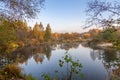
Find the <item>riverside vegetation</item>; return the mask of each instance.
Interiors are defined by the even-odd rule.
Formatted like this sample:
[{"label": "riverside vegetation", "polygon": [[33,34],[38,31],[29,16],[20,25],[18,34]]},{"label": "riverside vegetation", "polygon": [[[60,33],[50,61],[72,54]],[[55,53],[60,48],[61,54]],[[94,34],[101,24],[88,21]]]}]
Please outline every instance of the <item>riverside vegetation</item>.
[{"label": "riverside vegetation", "polygon": [[[109,5],[113,3],[108,3],[96,0],[92,1],[88,3],[88,8],[87,12],[89,13],[93,13],[93,14],[89,20],[88,18],[90,24],[101,26],[104,28],[102,30],[94,29],[84,33],[80,33],[82,34],[76,32],[72,33],[53,33],[51,28],[50,24],[47,24],[45,28],[42,23],[43,22],[38,23],[36,22],[33,28],[33,29],[30,27],[28,27],[26,19],[30,18],[34,18],[37,14],[36,12],[40,12],[40,11],[44,4],[44,0],[26,0],[21,1],[17,0],[0,0],[0,3],[3,4],[0,8],[0,54],[1,56],[5,54],[5,55],[9,56],[10,54],[11,53],[19,49],[27,47],[32,47],[37,46],[42,44],[59,43],[63,43],[78,42],[84,41],[93,46],[100,43],[111,43],[113,44],[112,48],[120,49],[120,30],[119,26],[120,22],[120,5],[116,3],[113,5]],[[22,71],[20,67],[15,64],[8,64],[10,65],[6,65],[3,69],[0,70],[0,80],[10,80],[15,79],[30,80],[34,80],[35,78],[30,75],[26,75],[22,74]],[[74,78],[73,75],[78,75],[83,76],[81,73],[82,63],[81,65],[78,61],[74,61],[67,53],[60,61],[59,59],[59,67],[61,67],[61,68],[66,65],[67,65],[67,69],[68,77],[66,78],[63,77],[62,79],[72,80]],[[43,78],[46,80],[54,79],[58,79],[59,77],[57,74],[59,74],[59,73],[56,69],[56,77],[52,77],[48,74],[43,74]],[[109,16],[111,18],[105,19],[99,17],[101,17],[103,12],[105,12],[107,11],[111,13]],[[119,80],[119,79],[118,75],[116,79],[116,76],[113,80],[115,79]],[[117,73],[119,74],[119,69]],[[115,17],[111,17],[111,16],[115,16]],[[119,17],[116,18],[116,15],[117,16]],[[12,55],[13,57],[16,55]],[[19,57],[19,56],[20,55],[16,56]],[[15,14],[17,15],[12,15]],[[44,48],[47,49],[49,48]],[[118,63],[117,66],[119,65]]]}]

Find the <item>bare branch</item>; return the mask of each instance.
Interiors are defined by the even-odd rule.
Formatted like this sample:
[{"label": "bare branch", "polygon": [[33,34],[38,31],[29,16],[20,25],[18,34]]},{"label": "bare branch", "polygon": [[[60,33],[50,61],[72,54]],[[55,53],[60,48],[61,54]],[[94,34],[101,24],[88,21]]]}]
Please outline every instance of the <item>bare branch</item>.
[{"label": "bare branch", "polygon": [[8,18],[15,19],[19,19],[32,18],[36,18],[34,17],[38,14],[36,13],[39,13],[44,4],[44,1],[46,0],[0,0],[0,5],[1,3],[0,10],[0,14],[1,16],[6,18],[7,17]]},{"label": "bare branch", "polygon": [[112,23],[108,23],[112,20],[113,25],[115,21],[120,18],[120,3],[116,1],[114,1],[114,3],[102,1],[103,0],[95,0],[93,1],[88,2],[88,9],[86,11],[87,15],[89,16],[86,23],[87,23],[87,27],[89,27],[96,24],[99,24],[99,26],[105,26],[109,24],[107,23],[111,24]]}]

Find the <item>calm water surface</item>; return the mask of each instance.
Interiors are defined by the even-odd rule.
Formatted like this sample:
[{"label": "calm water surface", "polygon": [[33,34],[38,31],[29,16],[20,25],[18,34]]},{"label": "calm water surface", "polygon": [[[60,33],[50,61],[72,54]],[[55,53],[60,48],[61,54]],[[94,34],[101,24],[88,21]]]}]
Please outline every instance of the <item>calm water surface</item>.
[{"label": "calm water surface", "polygon": [[[113,78],[113,75],[119,76],[116,71],[118,71],[120,62],[120,53],[117,51],[112,50],[108,50],[92,49],[83,45],[76,43],[71,43],[73,44],[67,43],[63,44],[59,44],[45,45],[44,44],[40,46],[34,47],[29,47],[13,52],[13,54],[17,53],[20,54],[15,57],[17,57],[16,60],[18,61],[18,65],[22,68],[23,68],[23,73],[28,74],[30,74],[40,80],[41,80],[41,75],[44,73],[48,73],[52,76],[56,75],[54,71],[56,70],[65,72],[64,67],[62,71],[60,67],[59,66],[59,59],[60,59],[65,55],[66,51],[71,55],[73,59],[78,59],[79,61],[82,65],[83,66],[82,69],[81,73],[85,74],[84,75],[84,80],[109,80]],[[74,79],[77,80],[77,79],[78,78]]]}]

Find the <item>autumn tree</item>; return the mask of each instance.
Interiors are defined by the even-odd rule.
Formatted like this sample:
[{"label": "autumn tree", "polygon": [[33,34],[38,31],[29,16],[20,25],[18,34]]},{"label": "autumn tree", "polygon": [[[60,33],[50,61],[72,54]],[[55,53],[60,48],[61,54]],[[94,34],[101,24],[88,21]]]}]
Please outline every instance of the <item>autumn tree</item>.
[{"label": "autumn tree", "polygon": [[47,24],[47,26],[45,32],[45,40],[47,41],[51,40],[52,36],[51,33],[51,29],[50,24]]},{"label": "autumn tree", "polygon": [[15,20],[14,23],[15,28],[14,28],[16,31],[16,35],[18,43],[19,41],[26,42],[27,42],[26,39],[27,41],[28,30],[28,26],[26,21],[19,20]]},{"label": "autumn tree", "polygon": [[36,23],[33,29],[33,31],[35,38],[41,42],[44,41],[44,28],[42,23],[40,21],[40,24]]},{"label": "autumn tree", "polygon": [[37,23],[34,25],[33,32],[36,39],[39,39],[39,32],[40,28],[39,30],[39,24]]},{"label": "autumn tree", "polygon": [[16,38],[16,34],[15,36],[16,32],[14,28],[14,25],[10,22],[7,20],[2,19],[1,21],[0,19],[0,53],[8,53],[13,50],[11,49],[17,47],[16,43],[15,45]]},{"label": "autumn tree", "polygon": [[3,20],[3,18],[0,22],[0,36],[1,34],[0,39],[0,44],[8,44],[16,40],[15,32],[16,34],[16,32],[13,26],[15,26],[13,24],[6,20]]}]

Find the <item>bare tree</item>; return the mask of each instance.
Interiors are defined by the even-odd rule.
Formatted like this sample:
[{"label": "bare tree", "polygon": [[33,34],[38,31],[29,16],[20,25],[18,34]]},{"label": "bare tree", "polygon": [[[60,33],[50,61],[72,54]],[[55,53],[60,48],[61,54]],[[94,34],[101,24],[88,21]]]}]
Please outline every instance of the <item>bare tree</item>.
[{"label": "bare tree", "polygon": [[108,26],[106,27],[108,27],[114,24],[117,24],[120,19],[120,4],[119,0],[112,2],[108,2],[104,0],[96,0],[88,2],[88,6],[86,11],[88,16],[89,16],[87,20],[87,24],[86,27],[89,27],[93,25],[98,25],[104,27]]},{"label": "bare tree", "polygon": [[44,3],[45,0],[0,0],[0,17],[1,17],[13,20],[18,19],[16,20],[20,19],[33,18],[37,15],[38,11],[39,13],[42,7],[43,7]]}]

